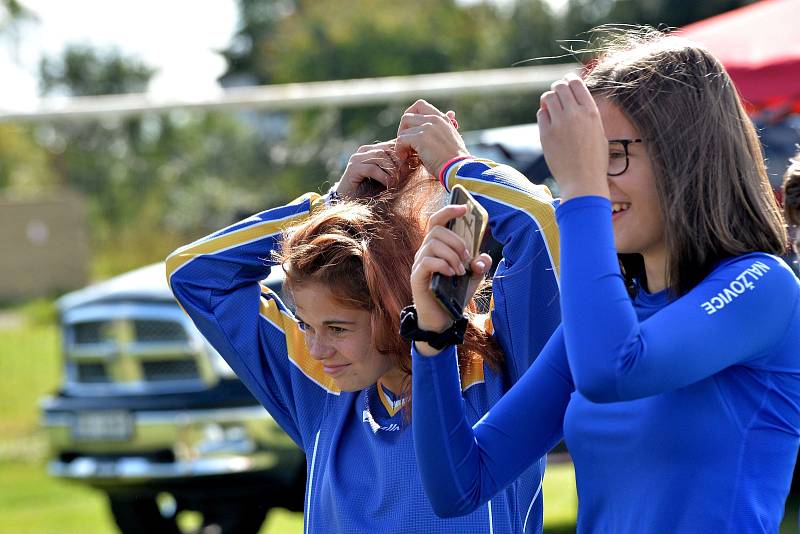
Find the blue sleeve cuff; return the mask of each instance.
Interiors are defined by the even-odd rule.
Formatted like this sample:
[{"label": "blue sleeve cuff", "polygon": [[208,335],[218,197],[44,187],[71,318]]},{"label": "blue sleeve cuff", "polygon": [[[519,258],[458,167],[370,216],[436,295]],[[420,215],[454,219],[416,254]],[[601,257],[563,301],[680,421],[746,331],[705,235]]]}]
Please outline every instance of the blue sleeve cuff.
[{"label": "blue sleeve cuff", "polygon": [[556,217],[559,224],[562,222],[562,219],[568,217],[571,213],[585,209],[598,208],[608,212],[611,212],[611,203],[608,198],[600,196],[580,196],[569,200],[560,202],[556,209]]},{"label": "blue sleeve cuff", "polygon": [[457,370],[456,347],[454,346],[450,346],[446,347],[436,355],[430,356],[423,355],[417,351],[417,350],[413,341],[411,345],[412,347],[412,372],[418,366],[430,366],[429,368],[437,369],[438,370],[445,369],[454,362]]}]

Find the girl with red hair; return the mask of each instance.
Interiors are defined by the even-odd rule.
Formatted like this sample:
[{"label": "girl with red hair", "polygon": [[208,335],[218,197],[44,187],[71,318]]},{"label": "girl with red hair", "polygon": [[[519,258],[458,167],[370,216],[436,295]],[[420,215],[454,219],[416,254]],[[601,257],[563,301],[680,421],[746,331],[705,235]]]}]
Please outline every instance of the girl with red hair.
[{"label": "girl with red hair", "polygon": [[[410,416],[410,342],[399,336],[401,308],[411,303],[410,277],[415,254],[424,239],[426,218],[442,203],[444,188],[420,168],[397,162],[392,142],[365,146],[352,156],[343,177],[327,195],[307,194],[288,204],[260,213],[177,250],[167,260],[168,280],[177,299],[202,332],[262,404],[308,457],[305,507],[305,532],[494,533],[539,532],[541,528],[541,481],[544,463],[538,462],[489,503],[463,518],[443,519],[436,516],[424,494],[415,459]],[[489,315],[478,315],[473,304],[458,362],[463,400],[472,423],[484,415],[526,368],[560,320],[553,250],[558,250],[551,198],[510,168],[499,168],[496,182],[481,184],[511,201],[488,205],[494,237],[505,245],[506,263],[500,266],[493,290],[499,304]],[[293,302],[293,309],[260,283],[277,264],[285,271],[285,293]],[[498,294],[506,291],[531,293],[532,299],[513,306]],[[512,339],[512,322],[525,339]]]}]

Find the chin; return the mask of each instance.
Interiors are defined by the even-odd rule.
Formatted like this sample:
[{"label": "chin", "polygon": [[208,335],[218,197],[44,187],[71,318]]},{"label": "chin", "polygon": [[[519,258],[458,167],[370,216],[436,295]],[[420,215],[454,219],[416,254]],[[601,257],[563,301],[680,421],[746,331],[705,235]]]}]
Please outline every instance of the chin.
[{"label": "chin", "polygon": [[376,382],[369,383],[369,384],[358,381],[346,380],[344,381],[334,380],[335,383],[340,390],[344,392],[357,392],[365,389]]},{"label": "chin", "polygon": [[618,254],[632,254],[640,252],[624,239],[617,238],[615,235],[615,249]]}]

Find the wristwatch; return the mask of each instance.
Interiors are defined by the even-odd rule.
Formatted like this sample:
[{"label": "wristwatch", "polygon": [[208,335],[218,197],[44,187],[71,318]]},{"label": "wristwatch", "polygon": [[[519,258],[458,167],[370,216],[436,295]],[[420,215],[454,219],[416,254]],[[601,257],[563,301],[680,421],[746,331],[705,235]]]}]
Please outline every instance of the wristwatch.
[{"label": "wristwatch", "polygon": [[419,328],[417,314],[415,306],[411,305],[401,309],[400,318],[400,336],[411,341],[420,341],[425,342],[435,349],[440,350],[451,345],[458,345],[462,344],[468,322],[467,318],[463,316],[454,322],[449,328],[442,332],[436,332],[423,330]]}]

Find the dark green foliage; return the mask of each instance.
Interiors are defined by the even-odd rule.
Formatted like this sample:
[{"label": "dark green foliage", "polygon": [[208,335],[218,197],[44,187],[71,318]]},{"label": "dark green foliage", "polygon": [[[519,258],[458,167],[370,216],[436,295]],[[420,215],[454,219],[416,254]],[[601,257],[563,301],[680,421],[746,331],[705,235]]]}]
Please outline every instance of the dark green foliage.
[{"label": "dark green foliage", "polygon": [[44,58],[40,65],[40,84],[44,94],[66,94],[76,96],[119,94],[144,91],[155,71],[136,59],[124,56],[116,50],[103,54],[88,46],[68,46],[62,57],[55,59]]}]

